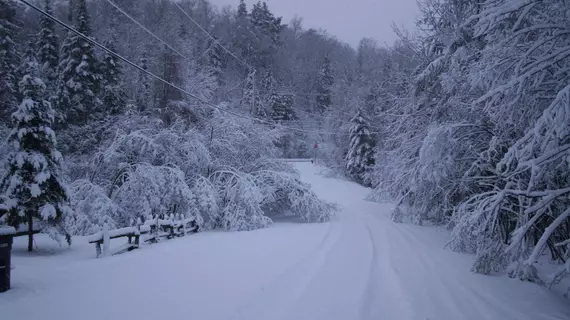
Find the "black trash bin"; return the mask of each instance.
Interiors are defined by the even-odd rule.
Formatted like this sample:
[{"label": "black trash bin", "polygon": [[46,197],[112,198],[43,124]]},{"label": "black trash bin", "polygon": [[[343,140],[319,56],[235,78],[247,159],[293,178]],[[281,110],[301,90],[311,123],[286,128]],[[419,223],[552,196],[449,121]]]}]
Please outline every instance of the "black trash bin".
[{"label": "black trash bin", "polygon": [[15,233],[15,229],[11,227],[0,226],[0,292],[4,292],[10,289],[10,281],[11,259],[11,251],[12,247],[13,237]]}]

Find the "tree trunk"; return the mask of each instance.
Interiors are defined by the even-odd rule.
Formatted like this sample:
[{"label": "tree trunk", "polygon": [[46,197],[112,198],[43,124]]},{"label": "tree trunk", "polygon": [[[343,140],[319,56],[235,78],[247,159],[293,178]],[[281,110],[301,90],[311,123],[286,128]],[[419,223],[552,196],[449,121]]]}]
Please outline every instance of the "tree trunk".
[{"label": "tree trunk", "polygon": [[28,218],[28,252],[34,251],[33,250],[33,222],[32,215],[30,212],[27,214]]}]

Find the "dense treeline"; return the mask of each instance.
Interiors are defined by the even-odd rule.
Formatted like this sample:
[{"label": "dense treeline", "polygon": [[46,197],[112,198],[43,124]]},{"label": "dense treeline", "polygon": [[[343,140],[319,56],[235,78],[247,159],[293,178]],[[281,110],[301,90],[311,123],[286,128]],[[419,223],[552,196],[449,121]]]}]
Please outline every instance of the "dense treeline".
[{"label": "dense treeline", "polygon": [[[8,138],[2,146],[4,166],[1,179],[0,220],[14,226],[26,223],[30,229],[38,227],[55,237],[91,234],[106,224],[111,228],[130,226],[142,217],[181,215],[195,217],[201,229],[251,230],[269,225],[275,215],[295,216],[307,222],[328,221],[335,207],[316,198],[291,167],[275,159],[303,153],[303,143],[278,124],[315,111],[318,104],[298,106],[303,93],[293,85],[311,79],[313,85],[304,89],[310,97],[329,87],[316,85],[328,49],[343,46],[324,35],[311,31],[289,29],[260,2],[248,10],[242,3],[237,11],[226,8],[220,12],[205,1],[96,1],[76,0],[56,2],[44,0],[34,2],[44,10],[152,74],[133,68],[112,54],[101,50],[82,36],[59,27],[51,20],[16,1],[1,1],[0,39],[2,62],[1,92],[2,134]],[[280,58],[286,45],[302,48],[304,40],[320,45],[310,50],[296,49],[294,59],[304,62],[303,76],[293,72]],[[191,18],[217,38],[212,39],[196,26]],[[232,57],[218,42],[236,54]]]}]

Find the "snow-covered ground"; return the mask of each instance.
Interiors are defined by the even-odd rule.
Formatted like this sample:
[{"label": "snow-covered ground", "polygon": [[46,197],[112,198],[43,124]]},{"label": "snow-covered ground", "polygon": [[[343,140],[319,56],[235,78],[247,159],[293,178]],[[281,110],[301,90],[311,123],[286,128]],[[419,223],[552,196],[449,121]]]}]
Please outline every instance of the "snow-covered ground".
[{"label": "snow-covered ground", "polygon": [[309,163],[297,163],[303,179],[311,184],[320,197],[340,204],[341,210],[333,222],[321,224],[304,224],[292,222],[280,222],[267,229],[245,232],[209,232],[166,241],[117,256],[96,259],[94,246],[88,244],[86,238],[74,238],[72,249],[60,249],[46,238],[38,237],[37,244],[39,250],[31,256],[25,253],[25,238],[17,238],[13,259],[13,289],[0,295],[0,319],[86,320],[97,319],[153,319],[162,318],[185,319],[324,319],[453,320],[466,319],[529,320],[570,319],[570,302],[540,286],[506,278],[477,275],[469,272],[473,257],[443,250],[448,233],[437,229],[392,223],[387,216],[391,206],[364,201],[367,190],[351,182],[318,176],[319,168]]}]

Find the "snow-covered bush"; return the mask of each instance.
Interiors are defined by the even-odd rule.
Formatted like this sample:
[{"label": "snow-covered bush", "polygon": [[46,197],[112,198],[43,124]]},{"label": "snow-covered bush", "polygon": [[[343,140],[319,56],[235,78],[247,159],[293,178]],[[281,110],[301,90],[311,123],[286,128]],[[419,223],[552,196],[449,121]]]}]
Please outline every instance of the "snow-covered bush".
[{"label": "snow-covered bush", "polygon": [[297,173],[291,170],[271,168],[264,170],[256,171],[252,173],[255,179],[257,185],[261,186],[262,190],[265,190],[263,205],[265,211],[277,212],[279,214],[299,217],[306,222],[327,222],[334,213],[335,209],[333,205],[321,200],[311,191],[307,185],[300,181]]},{"label": "snow-covered bush", "polygon": [[335,206],[321,200],[303,183],[299,180],[296,172],[287,164],[273,160],[257,161],[254,166],[258,169],[249,173],[226,170],[219,170],[212,175],[213,184],[217,190],[221,213],[221,227],[231,230],[249,230],[268,226],[273,221],[267,216],[296,216],[307,222],[321,222],[328,221],[335,211]]},{"label": "snow-covered bush", "polygon": [[203,224],[201,227],[202,230],[209,230],[221,225],[221,217],[222,217],[218,203],[219,203],[218,194],[215,187],[208,178],[201,176],[196,179],[191,189],[194,197],[194,208],[203,218]]},{"label": "snow-covered bush", "polygon": [[229,117],[225,114],[216,110],[212,116],[212,118],[206,126],[206,132],[210,134],[205,138],[205,143],[208,147],[212,156],[213,168],[233,167],[246,172],[255,170],[256,164],[265,159],[271,159],[279,156],[279,150],[275,147],[275,143],[278,142],[283,133],[280,129],[276,129],[263,125],[257,124],[250,120],[233,117]]},{"label": "snow-covered bush", "polygon": [[137,164],[130,167],[123,182],[111,194],[110,198],[121,208],[124,213],[124,218],[129,220],[152,215],[160,215],[181,214],[187,217],[198,217],[200,214],[194,206],[194,196],[190,188],[186,183],[184,173],[176,167],[162,166],[155,166],[148,164]]},{"label": "snow-covered bush", "polygon": [[267,227],[273,221],[264,215],[261,205],[264,199],[262,192],[265,191],[255,184],[254,177],[247,173],[232,171],[228,169],[215,172],[212,176],[213,183],[216,187],[221,206],[221,213],[220,226],[229,231],[244,231]]},{"label": "snow-covered bush", "polygon": [[118,135],[107,148],[97,154],[92,163],[92,170],[96,181],[101,184],[108,184],[112,189],[128,166],[143,163],[159,166],[166,166],[173,165],[179,168],[185,175],[186,179],[190,180],[201,174],[205,174],[210,161],[210,154],[203,142],[203,137],[198,133],[194,131],[180,132],[173,129],[164,129],[160,130],[150,130],[146,131],[140,130]]},{"label": "snow-covered bush", "polygon": [[125,221],[126,217],[122,209],[114,202],[110,199],[102,188],[85,179],[79,179],[70,184],[71,194],[70,204],[75,213],[65,218],[66,230],[73,235],[89,235],[98,232],[104,224],[108,225],[110,229],[114,229],[124,225],[128,221]]}]

